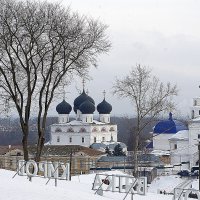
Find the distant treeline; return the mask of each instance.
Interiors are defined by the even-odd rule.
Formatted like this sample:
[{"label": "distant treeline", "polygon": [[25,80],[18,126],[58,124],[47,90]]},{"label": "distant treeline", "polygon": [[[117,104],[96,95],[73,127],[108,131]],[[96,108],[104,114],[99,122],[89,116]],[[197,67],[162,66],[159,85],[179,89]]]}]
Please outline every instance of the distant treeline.
[{"label": "distant treeline", "polygon": [[[21,128],[19,123],[19,119],[17,118],[14,119],[10,118],[0,118],[0,145],[17,145],[21,144],[22,136]],[[125,143],[128,146],[128,150],[132,150],[134,145],[134,131],[136,127],[136,119],[134,118],[122,117],[112,117],[111,119],[111,123],[114,123],[118,125],[118,141]],[[149,133],[152,132],[152,128],[158,121],[158,119],[147,126],[143,132],[140,137],[140,145],[141,149],[145,146],[147,139],[151,139],[153,136]],[[37,124],[36,118],[32,118],[30,122],[30,126],[29,143],[31,145],[36,144],[37,138],[37,129],[36,122]],[[45,137],[45,142],[48,142],[50,138],[50,125],[56,123],[57,123],[57,117],[48,117],[47,122],[47,127]]]}]

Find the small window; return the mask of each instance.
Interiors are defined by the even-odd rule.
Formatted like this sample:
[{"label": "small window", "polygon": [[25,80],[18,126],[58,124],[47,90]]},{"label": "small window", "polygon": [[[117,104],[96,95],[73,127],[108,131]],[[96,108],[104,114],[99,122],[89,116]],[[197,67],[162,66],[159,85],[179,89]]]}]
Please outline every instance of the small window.
[{"label": "small window", "polygon": [[113,136],[111,136],[111,141],[113,141]]},{"label": "small window", "polygon": [[82,137],[82,143],[84,143],[84,137]]},{"label": "small window", "polygon": [[59,128],[56,128],[55,132],[61,132],[63,131]]},{"label": "small window", "polygon": [[105,137],[102,137],[102,141],[105,142]]},{"label": "small window", "polygon": [[80,168],[83,168],[84,164],[84,160],[82,159],[80,159]]},{"label": "small window", "polygon": [[96,137],[94,137],[94,143],[96,143]]},{"label": "small window", "polygon": [[112,127],[110,127],[110,131],[114,131],[114,128]]},{"label": "small window", "polygon": [[67,132],[74,132],[73,128],[71,127],[69,128],[68,128]]},{"label": "small window", "polygon": [[72,137],[70,137],[69,140],[70,144],[72,141]]},{"label": "small window", "polygon": [[194,117],[194,110],[192,110],[192,120]]},{"label": "small window", "polygon": [[92,132],[97,132],[97,128],[95,126],[92,130]]},{"label": "small window", "polygon": [[177,149],[177,144],[174,144],[174,149]]},{"label": "small window", "polygon": [[86,132],[86,129],[84,128],[82,128],[78,131],[81,132]]},{"label": "small window", "polygon": [[200,139],[200,134],[198,134],[198,139]]},{"label": "small window", "polygon": [[57,137],[57,141],[59,144],[60,140],[60,137],[58,135]]},{"label": "small window", "polygon": [[199,116],[200,114],[200,109],[199,111]]},{"label": "small window", "polygon": [[101,132],[106,132],[106,128],[104,126],[101,130]]},{"label": "small window", "polygon": [[198,105],[197,104],[197,100],[194,100],[194,106]]}]

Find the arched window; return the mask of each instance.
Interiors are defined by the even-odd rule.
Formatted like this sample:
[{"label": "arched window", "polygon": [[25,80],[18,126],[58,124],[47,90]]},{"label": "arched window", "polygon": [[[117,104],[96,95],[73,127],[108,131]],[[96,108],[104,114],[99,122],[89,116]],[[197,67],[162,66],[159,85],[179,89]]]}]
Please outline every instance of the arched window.
[{"label": "arched window", "polygon": [[113,136],[111,134],[111,141],[113,141]]},{"label": "arched window", "polygon": [[96,127],[95,126],[92,130],[92,132],[97,132],[98,131]]},{"label": "arched window", "polygon": [[71,127],[69,128],[68,128],[67,132],[74,132],[73,128]]},{"label": "arched window", "polygon": [[59,144],[60,140],[60,136],[57,136],[57,141]]},{"label": "arched window", "polygon": [[106,128],[104,126],[101,130],[101,132],[106,132]]},{"label": "arched window", "polygon": [[55,132],[61,132],[63,131],[59,128],[57,128],[56,127]]},{"label": "arched window", "polygon": [[194,110],[192,110],[192,120],[194,117]]},{"label": "arched window", "polygon": [[115,131],[114,127],[110,127],[110,131]]},{"label": "arched window", "polygon": [[70,137],[69,140],[70,144],[72,141],[72,137]]},{"label": "arched window", "polygon": [[82,128],[78,131],[81,132],[86,132],[86,129],[84,128]]},{"label": "arched window", "polygon": [[82,137],[82,143],[84,143],[85,139],[84,141],[84,137]]}]

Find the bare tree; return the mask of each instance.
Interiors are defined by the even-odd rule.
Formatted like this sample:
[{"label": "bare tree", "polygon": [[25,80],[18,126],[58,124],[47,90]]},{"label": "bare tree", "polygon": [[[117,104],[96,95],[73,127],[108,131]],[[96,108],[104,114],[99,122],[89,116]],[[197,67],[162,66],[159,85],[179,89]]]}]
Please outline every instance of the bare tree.
[{"label": "bare tree", "polygon": [[158,78],[152,75],[150,69],[144,66],[136,65],[136,67],[131,70],[129,74],[125,77],[121,79],[116,79],[113,89],[114,94],[116,94],[121,97],[129,98],[134,105],[133,111],[135,110],[136,119],[137,123],[134,132],[134,142],[133,140],[134,146],[134,175],[137,176],[138,161],[137,157],[137,153],[139,146],[139,139],[146,126],[152,122],[160,113],[164,111],[168,111],[174,109],[175,105],[172,98],[175,95],[177,95],[177,86],[175,85],[172,86],[170,83],[165,84],[161,82]]},{"label": "bare tree", "polygon": [[70,82],[75,75],[86,76],[90,65],[96,65],[98,55],[107,52],[111,46],[105,34],[107,26],[96,20],[82,16],[77,13],[72,13],[69,8],[65,9],[61,5],[46,2],[30,1],[0,0],[0,95],[10,100],[15,107],[19,116],[23,137],[22,141],[24,152],[24,159],[28,160],[27,140],[29,133],[29,122],[32,112],[33,103],[38,103],[37,122],[38,135],[37,148],[37,152],[35,157],[36,161],[39,161],[44,143],[44,137],[46,125],[46,119],[50,105],[57,91],[66,80]]}]

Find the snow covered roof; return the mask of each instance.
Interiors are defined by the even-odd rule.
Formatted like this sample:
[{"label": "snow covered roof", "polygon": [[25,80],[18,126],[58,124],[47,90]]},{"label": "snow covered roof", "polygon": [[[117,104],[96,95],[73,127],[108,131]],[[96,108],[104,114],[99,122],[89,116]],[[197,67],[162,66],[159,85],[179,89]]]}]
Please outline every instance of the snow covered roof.
[{"label": "snow covered roof", "polygon": [[189,132],[188,130],[183,130],[176,133],[176,134],[172,136],[169,140],[188,140],[188,136]]},{"label": "snow covered roof", "polygon": [[200,117],[197,117],[191,120],[191,121],[195,122],[196,121],[200,121]]},{"label": "snow covered roof", "polygon": [[161,155],[159,156],[164,155],[168,155],[169,157],[170,153],[169,151],[158,150],[154,150],[150,153],[156,155]]},{"label": "snow covered roof", "polygon": [[127,157],[125,156],[101,156],[98,160],[97,162],[122,162],[122,163],[127,160]]},{"label": "snow covered roof", "polygon": [[107,123],[100,122],[96,120],[93,120],[93,123],[85,123],[81,121],[75,120],[73,120],[67,123],[61,124],[54,124],[51,126],[55,125],[64,126],[70,126],[68,125],[73,126],[82,125],[86,126],[90,126],[94,124],[95,125],[104,125]]},{"label": "snow covered roof", "polygon": [[6,146],[0,146],[0,155],[3,155],[10,151],[14,150],[18,150],[16,149],[21,150],[23,149],[21,145],[8,145]]},{"label": "snow covered roof", "polygon": [[93,149],[100,150],[98,149],[103,149],[105,152],[106,144],[102,143],[93,143],[90,147]]},{"label": "snow covered roof", "polygon": [[[45,145],[43,148],[42,152],[42,156],[59,156],[68,156],[72,153],[71,152],[75,153],[82,152],[87,155],[90,156],[99,156],[104,155],[106,154],[102,152],[97,150],[82,146],[78,145]],[[29,146],[28,148],[29,152],[31,155],[35,155],[36,151],[36,146]]]}]

